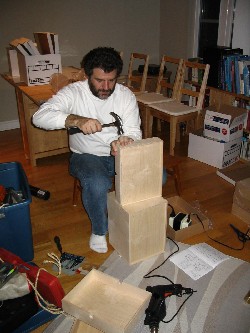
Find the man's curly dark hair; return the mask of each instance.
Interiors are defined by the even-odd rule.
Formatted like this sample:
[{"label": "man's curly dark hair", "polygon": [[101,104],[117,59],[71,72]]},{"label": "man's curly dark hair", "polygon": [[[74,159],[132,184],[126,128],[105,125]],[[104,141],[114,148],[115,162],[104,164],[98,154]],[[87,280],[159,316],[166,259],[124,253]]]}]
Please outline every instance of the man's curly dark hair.
[{"label": "man's curly dark hair", "polygon": [[86,75],[90,77],[93,73],[93,69],[96,68],[101,68],[106,73],[108,73],[114,70],[117,70],[117,77],[121,74],[123,66],[123,62],[120,55],[114,48],[108,47],[99,47],[92,50],[85,55],[81,63],[81,67],[83,68]]}]

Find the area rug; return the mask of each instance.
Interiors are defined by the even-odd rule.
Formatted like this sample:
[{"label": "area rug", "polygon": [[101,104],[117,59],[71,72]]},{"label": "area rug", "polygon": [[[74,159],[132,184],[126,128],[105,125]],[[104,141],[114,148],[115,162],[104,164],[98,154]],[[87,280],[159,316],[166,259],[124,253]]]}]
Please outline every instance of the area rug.
[{"label": "area rug", "polygon": [[[250,289],[250,264],[241,260],[230,257],[230,258],[220,264],[206,275],[195,281],[192,279],[169,260],[162,266],[152,273],[155,275],[163,275],[186,288],[192,288],[196,291],[188,300],[174,319],[168,323],[160,323],[159,329],[159,333],[250,333],[250,305],[245,302],[244,298]],[[100,268],[100,270],[122,281],[144,289],[148,286],[163,285],[171,284],[167,280],[160,277],[155,277],[147,279],[142,277],[154,268],[159,266],[170,254],[176,250],[176,246],[171,240],[167,240],[165,251],[162,255],[156,256],[134,265],[129,265],[115,250]],[[70,332],[72,325],[72,318],[59,315],[47,328],[44,332],[49,333]],[[166,321],[172,318],[184,300],[186,296],[181,297],[171,296],[166,301],[167,310]],[[144,326],[144,315],[133,333],[150,333],[149,326]],[[178,242],[180,251],[185,250],[189,246]]]}]

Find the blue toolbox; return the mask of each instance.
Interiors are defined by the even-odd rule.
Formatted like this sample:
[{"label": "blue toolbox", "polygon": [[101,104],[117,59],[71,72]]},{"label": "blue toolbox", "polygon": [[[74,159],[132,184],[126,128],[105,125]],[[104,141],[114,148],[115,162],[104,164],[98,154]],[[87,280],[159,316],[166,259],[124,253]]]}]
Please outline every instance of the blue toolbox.
[{"label": "blue toolbox", "polygon": [[21,257],[25,262],[33,261],[34,255],[31,220],[30,217],[30,212],[31,194],[27,178],[22,166],[19,162],[8,162],[6,163],[0,163],[0,185],[8,190],[14,199],[11,198],[11,202],[0,203],[0,247],[4,248]]}]

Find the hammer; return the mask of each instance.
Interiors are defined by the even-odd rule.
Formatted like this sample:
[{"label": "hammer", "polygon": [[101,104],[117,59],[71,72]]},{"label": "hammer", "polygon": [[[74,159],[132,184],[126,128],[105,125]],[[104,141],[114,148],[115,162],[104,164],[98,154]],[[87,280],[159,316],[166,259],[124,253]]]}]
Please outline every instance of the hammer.
[{"label": "hammer", "polygon": [[[122,121],[120,117],[115,113],[114,112],[110,112],[110,116],[111,114],[115,119],[115,121],[111,123],[105,124],[102,125],[103,129],[105,127],[109,127],[113,126],[117,127],[117,131],[118,135],[122,135],[124,132],[122,126]],[[78,133],[82,133],[82,131],[77,127],[72,127],[68,129],[68,131],[70,135]]]}]

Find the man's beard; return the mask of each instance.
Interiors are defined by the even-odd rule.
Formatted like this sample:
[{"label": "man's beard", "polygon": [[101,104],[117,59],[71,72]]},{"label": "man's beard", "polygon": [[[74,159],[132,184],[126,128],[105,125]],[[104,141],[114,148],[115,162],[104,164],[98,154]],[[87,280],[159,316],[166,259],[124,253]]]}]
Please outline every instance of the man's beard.
[{"label": "man's beard", "polygon": [[90,80],[89,78],[88,82],[90,90],[94,96],[95,96],[99,98],[104,100],[108,98],[113,93],[115,89],[115,84],[113,89],[104,90],[106,89],[99,89],[97,90]]}]

